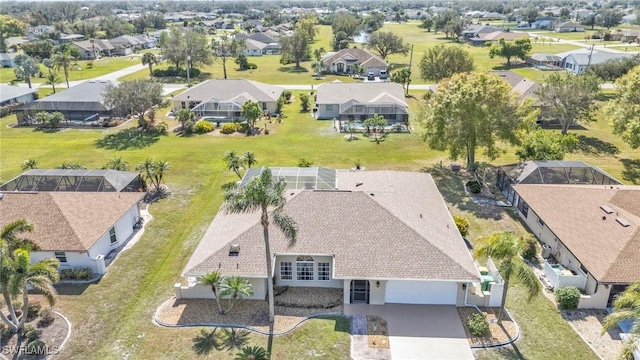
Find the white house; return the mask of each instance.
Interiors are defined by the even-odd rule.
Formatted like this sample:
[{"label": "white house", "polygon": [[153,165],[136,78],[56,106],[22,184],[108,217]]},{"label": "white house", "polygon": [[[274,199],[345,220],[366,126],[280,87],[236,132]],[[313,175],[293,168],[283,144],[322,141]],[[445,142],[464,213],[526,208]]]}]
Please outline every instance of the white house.
[{"label": "white house", "polygon": [[611,306],[616,294],[620,293],[631,283],[640,281],[640,215],[640,186],[608,185],[538,185],[520,183],[512,186],[517,196],[517,212],[530,230],[543,243],[545,262],[545,278],[549,285],[555,288],[566,286],[577,286],[583,293],[578,308],[604,309]]},{"label": "white house", "polygon": [[20,102],[25,103],[29,103],[33,101],[37,98],[37,89],[32,89],[15,86],[0,84],[0,106],[4,106],[13,103]]},{"label": "white house", "polygon": [[596,51],[590,52],[580,52],[572,53],[566,56],[563,61],[565,70],[572,72],[575,74],[582,74],[587,70],[589,66],[605,62],[611,60],[634,56],[633,54],[623,53],[611,53]]},{"label": "white house", "polygon": [[15,57],[19,54],[15,53],[0,53],[0,63],[1,67],[6,68],[13,68],[15,65]]},{"label": "white house", "polygon": [[21,192],[0,192],[0,228],[18,219],[25,219],[33,224],[34,231],[24,235],[38,246],[40,250],[31,252],[32,263],[47,258],[55,258],[59,260],[61,269],[87,267],[92,269],[97,274],[104,274],[106,270],[106,257],[113,251],[126,243],[134,231],[134,227],[140,216],[138,202],[142,199],[143,193],[133,192]]},{"label": "white house", "polygon": [[556,25],[554,29],[555,32],[583,32],[585,28],[581,25],[573,22],[563,22],[561,23]]},{"label": "white house", "polygon": [[248,38],[244,40],[245,46],[243,50],[243,54],[246,56],[261,56],[263,55],[268,44],[260,42],[259,41]]},{"label": "white house", "polygon": [[[289,247],[283,233],[274,226],[270,227],[270,246],[276,286],[329,287],[343,289],[344,303],[383,304],[387,303],[464,305],[468,300],[471,289],[479,288],[480,274],[430,174],[390,171],[343,172],[328,169],[308,168],[273,168],[274,176],[283,176],[287,182],[285,212],[294,218],[299,227],[296,245]],[[229,214],[219,211],[182,272],[185,282],[174,285],[177,298],[213,298],[210,288],[197,283],[197,278],[217,269],[226,275],[237,275],[247,278],[253,286],[253,299],[264,299],[266,292],[266,264],[263,234],[259,212],[247,214]],[[259,174],[262,169],[250,169],[242,183]],[[478,296],[496,297],[493,302],[499,297],[489,293]]]},{"label": "white house", "polygon": [[356,48],[352,48],[348,49],[343,49],[336,52],[330,52],[324,55],[321,59],[324,67],[324,71],[339,74],[352,74],[356,75],[362,73],[366,74],[370,72],[374,73],[376,76],[379,75],[381,70],[386,70],[388,65],[386,61],[379,56],[368,50]]}]

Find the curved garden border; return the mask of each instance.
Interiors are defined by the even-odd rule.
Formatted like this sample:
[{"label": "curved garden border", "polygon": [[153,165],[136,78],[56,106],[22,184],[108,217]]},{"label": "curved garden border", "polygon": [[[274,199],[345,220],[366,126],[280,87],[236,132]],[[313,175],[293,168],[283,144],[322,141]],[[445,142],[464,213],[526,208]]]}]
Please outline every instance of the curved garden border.
[{"label": "curved garden border", "polygon": [[316,314],[301,318],[301,319],[289,328],[282,331],[276,331],[272,332],[264,331],[249,326],[237,324],[206,323],[196,323],[181,325],[168,324],[161,321],[157,317],[159,310],[171,301],[175,301],[175,296],[173,296],[161,304],[154,313],[152,321],[155,325],[162,327],[171,328],[207,327],[231,328],[242,329],[264,335],[268,336],[272,335],[277,336],[287,334],[294,330],[303,323],[308,320],[317,318],[337,316],[344,316],[344,314],[336,312]]},{"label": "curved garden border", "polygon": [[482,344],[470,345],[471,349],[475,349],[492,348],[500,347],[512,344],[513,343],[519,339],[520,335],[520,329],[518,324],[516,320],[511,313],[505,307],[505,310],[513,322],[516,328],[516,333],[514,337],[508,340],[500,342],[488,344]]},{"label": "curved garden border", "polygon": [[57,315],[61,317],[67,324],[68,330],[66,335],[64,339],[61,344],[57,347],[56,352],[53,353],[45,358],[46,360],[50,360],[51,359],[61,351],[68,341],[71,335],[72,327],[72,325],[68,318],[61,313],[57,311],[54,311]]}]

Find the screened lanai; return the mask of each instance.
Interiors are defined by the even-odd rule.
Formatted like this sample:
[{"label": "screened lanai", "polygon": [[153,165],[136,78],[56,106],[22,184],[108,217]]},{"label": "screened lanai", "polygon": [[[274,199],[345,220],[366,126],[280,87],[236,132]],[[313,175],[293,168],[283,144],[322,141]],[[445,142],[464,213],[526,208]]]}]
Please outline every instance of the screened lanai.
[{"label": "screened lanai", "polygon": [[243,120],[241,113],[242,111],[242,103],[235,101],[225,101],[211,98],[200,103],[190,110],[195,113],[197,118],[215,122],[226,122],[239,120]]},{"label": "screened lanai", "polygon": [[391,102],[377,102],[365,103],[353,100],[340,104],[339,113],[342,120],[364,120],[374,116],[376,114],[384,116],[388,121],[397,122],[404,122],[408,120],[408,112],[405,106]]},{"label": "screened lanai", "polygon": [[515,191],[511,187],[515,184],[571,184],[594,185],[618,185],[622,183],[601,169],[581,161],[528,161],[526,162],[502,167],[498,169],[496,185],[512,204],[515,196]]},{"label": "screened lanai", "polygon": [[79,170],[57,169],[33,169],[24,173],[4,184],[0,186],[0,191],[69,191],[92,192],[132,192],[139,191],[144,187],[139,173],[113,170]]},{"label": "screened lanai", "polygon": [[[288,189],[293,189],[332,190],[336,190],[336,170],[332,169],[317,167],[269,167],[274,177],[282,177],[286,180]],[[266,168],[251,168],[247,170],[241,182],[240,187],[244,186],[252,179],[261,173]]]}]

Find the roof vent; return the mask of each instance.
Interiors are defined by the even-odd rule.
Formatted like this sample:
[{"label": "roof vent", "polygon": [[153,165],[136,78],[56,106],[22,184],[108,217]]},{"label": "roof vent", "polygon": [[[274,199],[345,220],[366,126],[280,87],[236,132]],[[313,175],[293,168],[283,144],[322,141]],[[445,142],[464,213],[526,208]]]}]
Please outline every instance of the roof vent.
[{"label": "roof vent", "polygon": [[620,217],[616,218],[616,220],[618,223],[624,227],[629,227],[631,225],[629,221],[627,219]]},{"label": "roof vent", "polygon": [[229,256],[233,256],[237,257],[239,254],[240,249],[240,245],[238,244],[231,244],[229,250]]},{"label": "roof vent", "polygon": [[357,181],[355,186],[358,187],[363,185],[363,182],[361,181]]},{"label": "roof vent", "polygon": [[608,214],[612,214],[614,211],[609,207],[605,205],[603,205],[599,207],[604,211],[604,212]]},{"label": "roof vent", "polygon": [[4,194],[0,193],[0,199],[1,201],[4,197]]}]

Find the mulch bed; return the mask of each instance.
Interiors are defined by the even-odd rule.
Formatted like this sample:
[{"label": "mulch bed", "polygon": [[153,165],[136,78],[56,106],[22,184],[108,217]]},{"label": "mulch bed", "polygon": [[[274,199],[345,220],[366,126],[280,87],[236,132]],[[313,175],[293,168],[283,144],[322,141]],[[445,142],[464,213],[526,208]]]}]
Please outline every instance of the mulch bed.
[{"label": "mulch bed", "polygon": [[367,324],[368,344],[370,348],[389,348],[389,341],[388,332],[387,321],[380,317],[376,316],[367,315]]},{"label": "mulch bed", "polygon": [[516,325],[506,312],[503,312],[502,317],[502,324],[497,324],[497,319],[499,308],[487,308],[481,307],[480,309],[483,313],[489,324],[490,333],[483,337],[478,337],[471,334],[468,328],[467,323],[467,318],[478,311],[472,307],[458,307],[458,312],[470,345],[488,345],[507,341],[514,338],[516,335],[517,329]]},{"label": "mulch bed", "polygon": [[[47,347],[47,352],[43,355],[28,355],[26,354],[20,357],[20,359],[42,359],[57,352],[65,338],[69,330],[67,323],[62,317],[57,314],[53,313],[54,317],[54,321],[45,327],[38,323],[40,319],[37,317],[26,322],[25,325],[29,324],[37,329],[41,334],[38,340],[43,341]],[[12,356],[12,350],[16,349],[18,337],[17,334],[13,334],[10,338],[0,340],[1,354],[9,358]],[[20,346],[23,352],[25,351],[29,340],[23,337]]]},{"label": "mulch bed", "polygon": [[328,309],[343,305],[343,289],[339,288],[298,287],[278,287],[275,291],[275,306],[295,307],[306,308]]}]

